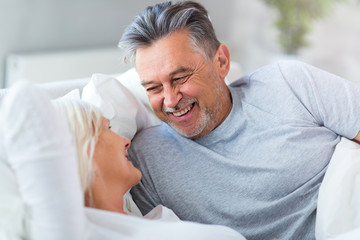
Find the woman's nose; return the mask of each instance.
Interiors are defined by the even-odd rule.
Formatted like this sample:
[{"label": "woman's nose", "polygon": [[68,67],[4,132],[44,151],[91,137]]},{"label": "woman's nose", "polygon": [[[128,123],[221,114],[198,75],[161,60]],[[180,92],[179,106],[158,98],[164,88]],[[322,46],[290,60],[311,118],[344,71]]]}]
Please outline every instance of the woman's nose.
[{"label": "woman's nose", "polygon": [[126,151],[131,145],[131,141],[127,138],[124,137],[123,140],[124,138],[125,146]]}]

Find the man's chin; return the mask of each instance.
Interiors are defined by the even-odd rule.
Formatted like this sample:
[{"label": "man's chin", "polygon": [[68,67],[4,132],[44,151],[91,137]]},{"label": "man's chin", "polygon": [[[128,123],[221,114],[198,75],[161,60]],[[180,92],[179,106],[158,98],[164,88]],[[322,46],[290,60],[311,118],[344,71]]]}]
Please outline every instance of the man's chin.
[{"label": "man's chin", "polygon": [[187,138],[191,138],[191,139],[196,138],[200,137],[199,136],[202,132],[204,128],[198,128],[200,127],[189,129],[185,129],[178,126],[171,122],[166,123],[171,127],[178,133],[183,136]]}]

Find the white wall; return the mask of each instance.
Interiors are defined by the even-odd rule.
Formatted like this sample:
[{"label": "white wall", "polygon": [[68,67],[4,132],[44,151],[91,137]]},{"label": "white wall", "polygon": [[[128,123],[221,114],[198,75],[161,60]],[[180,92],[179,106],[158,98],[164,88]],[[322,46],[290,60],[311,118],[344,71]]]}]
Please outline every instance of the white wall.
[{"label": "white wall", "polygon": [[300,54],[300,58],[304,60],[350,80],[360,83],[360,1],[349,1],[349,3],[345,3],[337,4],[333,12],[324,19],[315,23],[314,28],[309,38],[311,45],[309,48],[305,48]]},{"label": "white wall", "polygon": [[[11,53],[65,50],[116,46],[125,27],[130,23],[134,16],[143,10],[147,6],[159,1],[153,0],[23,0],[0,0],[0,87],[3,87],[5,56]],[[212,0],[199,0],[209,11],[219,38],[229,46],[232,54],[232,59],[241,63],[245,73],[249,72],[278,58],[281,52],[281,48],[276,41],[277,30],[272,26],[276,16],[274,11],[265,6],[261,0],[228,0],[224,1]],[[311,45],[300,52],[299,59],[303,60],[349,79],[360,82],[360,43],[360,5],[353,2],[356,0],[350,0],[350,3],[337,4],[333,12],[323,19],[314,23],[314,28],[309,37]]]},{"label": "white wall", "polygon": [[131,22],[132,18],[146,6],[156,2],[149,0],[133,1],[111,0],[0,0],[0,86],[1,88],[4,77],[5,56],[11,53],[34,52],[66,50],[116,46],[120,38],[122,32],[126,25]]},{"label": "white wall", "polygon": [[[313,29],[308,38],[309,46],[300,50],[299,54],[295,58],[309,63],[360,84],[360,1],[354,0],[335,4],[332,10],[324,18],[317,20],[313,23]],[[282,55],[282,50],[277,41],[277,30],[273,25],[276,19],[276,11],[265,6],[261,0],[244,0],[242,1],[237,1],[235,7],[237,14],[233,15],[231,22],[231,34],[228,34],[227,42],[231,49],[233,58],[241,63],[245,72],[251,72],[260,66],[287,56]]]}]

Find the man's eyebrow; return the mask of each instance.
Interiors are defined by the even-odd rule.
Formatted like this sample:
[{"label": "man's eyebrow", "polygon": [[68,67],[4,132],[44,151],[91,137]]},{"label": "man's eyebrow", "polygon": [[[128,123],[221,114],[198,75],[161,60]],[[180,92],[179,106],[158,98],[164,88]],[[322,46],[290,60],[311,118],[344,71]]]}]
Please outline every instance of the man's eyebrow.
[{"label": "man's eyebrow", "polygon": [[[169,73],[169,76],[172,77],[175,75],[182,73],[189,73],[193,72],[193,69],[188,67],[184,67],[182,66],[173,71]],[[141,85],[144,86],[149,85],[157,82],[153,81],[154,80],[143,80],[142,82],[141,80]]]},{"label": "man's eyebrow", "polygon": [[147,85],[153,84],[155,82],[151,80],[148,81],[144,80],[142,82],[141,80],[141,85],[144,87]]}]

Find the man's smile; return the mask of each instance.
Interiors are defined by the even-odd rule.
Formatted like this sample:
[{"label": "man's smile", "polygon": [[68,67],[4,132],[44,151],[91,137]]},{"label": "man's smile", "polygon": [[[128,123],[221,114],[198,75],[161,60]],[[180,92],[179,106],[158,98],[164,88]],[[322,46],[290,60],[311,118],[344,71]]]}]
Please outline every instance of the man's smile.
[{"label": "man's smile", "polygon": [[172,112],[172,114],[176,117],[180,117],[188,113],[193,107],[195,103],[192,104],[188,106],[184,109],[176,112]]}]

